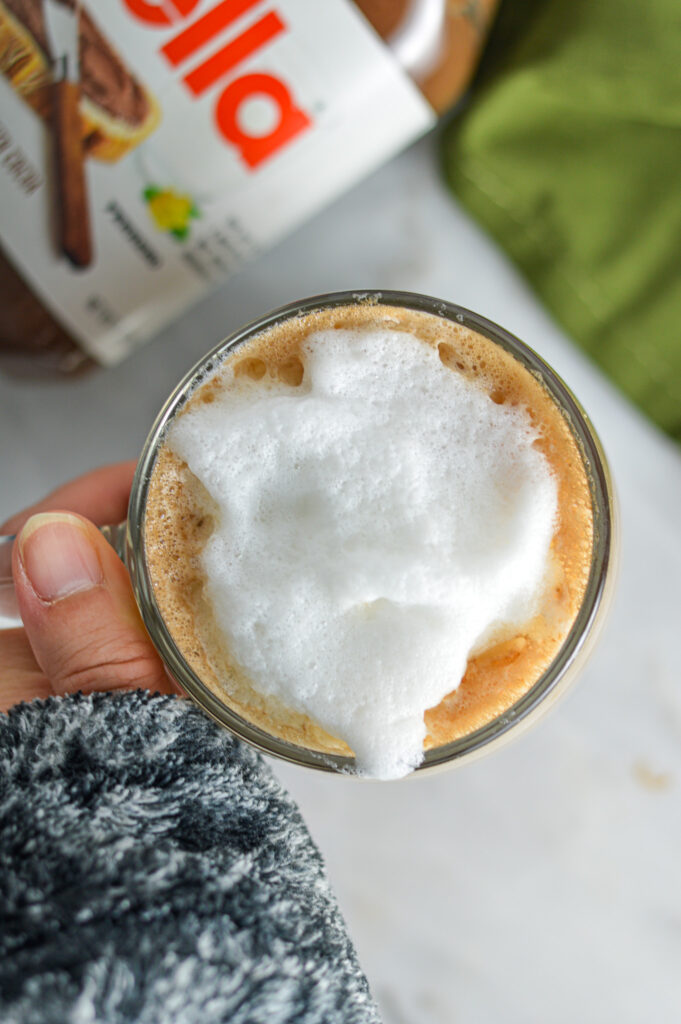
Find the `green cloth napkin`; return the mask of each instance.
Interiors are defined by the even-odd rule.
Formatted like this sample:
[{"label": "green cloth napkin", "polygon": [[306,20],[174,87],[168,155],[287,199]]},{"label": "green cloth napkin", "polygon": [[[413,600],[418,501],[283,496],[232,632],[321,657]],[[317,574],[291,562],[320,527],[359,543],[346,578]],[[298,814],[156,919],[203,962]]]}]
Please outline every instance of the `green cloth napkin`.
[{"label": "green cloth napkin", "polygon": [[681,440],[681,0],[508,0],[503,6],[469,106],[443,134],[446,177],[457,195],[521,267],[556,318],[629,396],[669,433]]}]

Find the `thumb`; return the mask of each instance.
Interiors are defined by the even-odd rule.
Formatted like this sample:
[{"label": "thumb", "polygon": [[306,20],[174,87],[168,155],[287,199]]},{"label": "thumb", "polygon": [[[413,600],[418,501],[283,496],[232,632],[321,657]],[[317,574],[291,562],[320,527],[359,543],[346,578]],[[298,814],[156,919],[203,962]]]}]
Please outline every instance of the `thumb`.
[{"label": "thumb", "polygon": [[126,569],[113,550],[93,524],[78,515],[62,512],[35,514],[26,522],[14,546],[13,568],[17,598],[27,636],[36,659],[56,694],[125,688],[147,688],[164,692],[174,691],[140,618]]}]

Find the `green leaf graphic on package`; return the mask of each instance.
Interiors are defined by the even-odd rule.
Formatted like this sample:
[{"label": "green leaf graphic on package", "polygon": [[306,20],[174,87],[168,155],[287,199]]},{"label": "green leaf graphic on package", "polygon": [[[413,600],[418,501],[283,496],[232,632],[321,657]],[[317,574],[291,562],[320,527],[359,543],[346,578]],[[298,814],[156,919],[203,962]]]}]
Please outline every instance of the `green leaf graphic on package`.
[{"label": "green leaf graphic on package", "polygon": [[200,212],[193,200],[190,196],[177,192],[171,188],[162,188],[158,186],[149,186],[144,189],[143,196],[147,204],[149,213],[157,229],[170,234],[179,241],[183,241],[188,238],[190,231],[190,221],[200,217]]}]

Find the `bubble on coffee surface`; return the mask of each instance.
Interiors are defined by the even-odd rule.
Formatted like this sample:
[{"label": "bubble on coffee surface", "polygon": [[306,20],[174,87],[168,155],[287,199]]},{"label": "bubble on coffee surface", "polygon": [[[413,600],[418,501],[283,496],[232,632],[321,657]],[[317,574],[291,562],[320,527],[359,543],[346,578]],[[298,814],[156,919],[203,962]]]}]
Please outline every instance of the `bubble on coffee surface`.
[{"label": "bubble on coffee surface", "polygon": [[202,553],[206,592],[232,657],[260,693],[310,717],[352,747],[359,772],[379,778],[400,778],[423,759],[424,714],[454,689],[464,674],[469,655],[506,629],[527,623],[537,612],[547,581],[549,552],[557,514],[557,486],[548,463],[536,446],[537,432],[523,407],[500,402],[476,380],[447,366],[437,350],[403,331],[330,329],[308,335],[301,350],[302,373],[243,373],[227,365],[209,403],[194,403],[173,423],[166,441],[206,489],[216,506],[215,528]]}]

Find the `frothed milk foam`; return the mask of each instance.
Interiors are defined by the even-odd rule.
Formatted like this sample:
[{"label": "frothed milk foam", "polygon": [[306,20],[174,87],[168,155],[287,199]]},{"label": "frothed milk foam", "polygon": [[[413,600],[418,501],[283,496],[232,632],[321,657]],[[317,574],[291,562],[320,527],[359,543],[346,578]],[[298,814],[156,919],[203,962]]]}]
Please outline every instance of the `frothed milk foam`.
[{"label": "frothed milk foam", "polygon": [[145,534],[149,566],[159,607],[181,652],[205,684],[242,716],[280,738],[330,753],[355,753],[359,771],[382,778],[399,777],[417,766],[425,750],[460,737],[496,718],[529,689],[555,656],[582,603],[593,545],[589,486],[577,446],[555,402],[526,368],[493,342],[468,329],[431,315],[389,306],[361,304],[306,314],[262,333],[231,354],[193,394],[170,428],[154,467],[147,504]]}]

